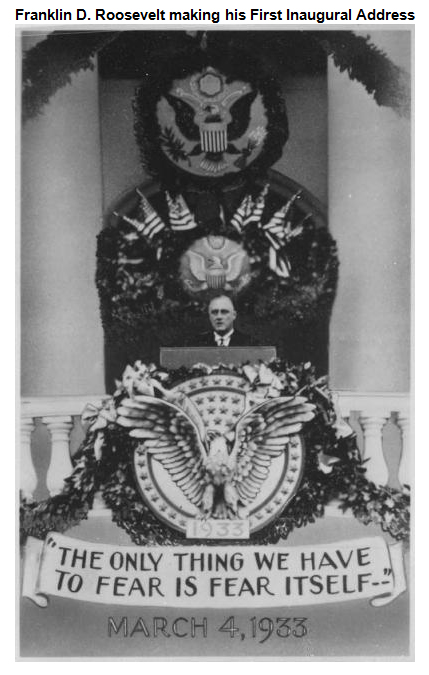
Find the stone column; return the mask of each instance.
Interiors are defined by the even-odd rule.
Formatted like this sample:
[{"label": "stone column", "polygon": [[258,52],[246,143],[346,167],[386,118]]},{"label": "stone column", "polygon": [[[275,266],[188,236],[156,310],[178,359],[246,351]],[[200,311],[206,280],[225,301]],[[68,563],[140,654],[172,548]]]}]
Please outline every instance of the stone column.
[{"label": "stone column", "polygon": [[46,483],[51,496],[58,494],[62,490],[65,478],[71,474],[72,469],[72,465],[70,457],[70,433],[73,426],[73,421],[71,416],[57,416],[53,417],[44,417],[43,421],[48,427],[51,437],[51,459],[47,474]]},{"label": "stone column", "polygon": [[369,459],[365,465],[367,470],[366,477],[378,485],[386,485],[388,480],[388,470],[383,451],[382,432],[384,426],[389,416],[360,415],[359,420],[362,427],[364,439],[364,460]]},{"label": "stone column", "polygon": [[97,69],[72,75],[71,83],[56,92],[39,116],[27,122],[22,130],[21,151],[21,220],[22,366],[22,396],[32,396],[67,394],[84,394],[104,391],[103,337],[95,281],[95,262],[96,236],[102,221],[101,167]]},{"label": "stone column", "polygon": [[410,428],[410,420],[409,413],[399,412],[397,418],[397,423],[401,431],[402,441],[402,448],[398,476],[401,484],[411,485],[412,477],[412,467],[410,441],[410,436],[409,432]]},{"label": "stone column", "polygon": [[[330,372],[332,388],[368,392],[408,392],[409,387],[410,283],[411,182],[410,121],[401,117],[391,108],[378,106],[361,83],[350,79],[346,72],[341,73],[330,57],[328,67],[329,134],[329,227],[338,244],[340,267],[338,290],[330,328]],[[409,65],[410,33],[406,31],[376,31],[370,37],[377,43],[378,33],[383,34],[383,48],[394,62]]]},{"label": "stone column", "polygon": [[25,417],[21,419],[20,438],[20,486],[22,497],[28,500],[31,500],[37,485],[37,477],[32,459],[31,448],[31,439],[35,426],[33,418],[29,417]]}]

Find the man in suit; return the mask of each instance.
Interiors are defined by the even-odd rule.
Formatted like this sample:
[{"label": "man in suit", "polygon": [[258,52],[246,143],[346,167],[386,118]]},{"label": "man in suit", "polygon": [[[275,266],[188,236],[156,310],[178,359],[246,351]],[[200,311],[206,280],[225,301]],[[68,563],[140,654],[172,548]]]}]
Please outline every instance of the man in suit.
[{"label": "man in suit", "polygon": [[248,346],[252,344],[251,337],[234,328],[234,324],[237,314],[232,301],[227,295],[222,294],[212,298],[208,306],[208,316],[213,330],[201,334],[192,339],[188,342],[188,346]]}]

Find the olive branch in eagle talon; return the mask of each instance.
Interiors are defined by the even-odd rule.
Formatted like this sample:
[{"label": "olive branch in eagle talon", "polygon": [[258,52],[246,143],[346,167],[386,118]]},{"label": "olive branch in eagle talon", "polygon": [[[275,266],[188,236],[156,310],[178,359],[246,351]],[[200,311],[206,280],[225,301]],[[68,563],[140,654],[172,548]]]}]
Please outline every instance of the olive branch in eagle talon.
[{"label": "olive branch in eagle talon", "polygon": [[239,418],[234,429],[224,434],[215,429],[207,429],[195,405],[182,393],[168,401],[144,395],[137,395],[123,400],[118,409],[117,423],[129,430],[129,435],[142,441],[145,451],[161,464],[189,501],[199,509],[202,517],[226,518],[231,517],[248,518],[250,504],[255,500],[268,475],[271,461],[286,451],[290,437],[300,432],[304,424],[313,419],[315,406],[301,396],[270,399],[254,407]]},{"label": "olive branch in eagle talon", "polygon": [[171,127],[166,127],[161,130],[160,137],[161,144],[164,146],[167,152],[175,162],[180,160],[187,161],[189,165],[190,163],[188,156],[184,149],[185,145],[181,140],[176,137]]}]

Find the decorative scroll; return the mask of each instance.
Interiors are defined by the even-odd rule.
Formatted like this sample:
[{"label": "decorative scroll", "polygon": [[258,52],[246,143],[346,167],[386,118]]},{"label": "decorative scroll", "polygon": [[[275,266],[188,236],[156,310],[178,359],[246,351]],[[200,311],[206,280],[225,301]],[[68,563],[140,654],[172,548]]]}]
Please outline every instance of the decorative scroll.
[{"label": "decorative scroll", "polygon": [[198,547],[198,552],[188,547],[148,548],[94,543],[50,533],[44,542],[32,538],[28,540],[25,552],[23,594],[41,607],[47,607],[49,595],[88,602],[137,606],[204,607],[229,608],[299,606],[369,599],[374,607],[386,606],[407,589],[401,544],[387,545],[383,538],[376,537],[297,547]]}]

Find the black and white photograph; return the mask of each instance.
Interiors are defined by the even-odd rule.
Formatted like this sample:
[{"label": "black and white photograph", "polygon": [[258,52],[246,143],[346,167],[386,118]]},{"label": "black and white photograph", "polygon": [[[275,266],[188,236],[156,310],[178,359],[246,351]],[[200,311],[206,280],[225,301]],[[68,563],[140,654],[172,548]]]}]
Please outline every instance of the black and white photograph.
[{"label": "black and white photograph", "polygon": [[413,480],[411,364],[413,29],[406,25],[318,25],[218,26],[214,23],[173,27],[122,25],[19,26],[17,33],[20,191],[20,512],[19,660],[178,660],[411,660],[414,651],[410,607],[413,569],[410,504]]}]

